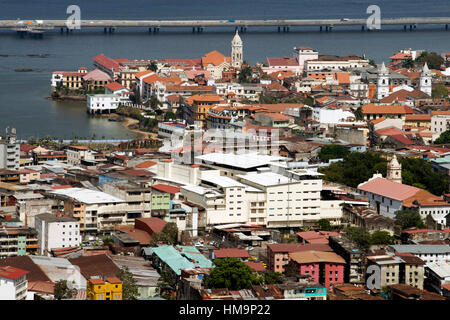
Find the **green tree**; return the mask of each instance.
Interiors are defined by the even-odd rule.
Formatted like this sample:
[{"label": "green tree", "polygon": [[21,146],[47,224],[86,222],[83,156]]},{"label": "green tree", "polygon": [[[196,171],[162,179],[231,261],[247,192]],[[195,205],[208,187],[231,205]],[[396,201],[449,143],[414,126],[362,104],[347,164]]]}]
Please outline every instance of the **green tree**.
[{"label": "green tree", "polygon": [[172,119],[176,119],[177,118],[175,114],[176,113],[174,113],[170,111],[168,112],[166,112],[164,116],[164,120],[167,121]]},{"label": "green tree", "polygon": [[362,112],[362,107],[358,107],[355,111],[354,113],[356,120],[360,121],[364,120],[364,114]]},{"label": "green tree", "polygon": [[318,154],[319,159],[322,161],[327,161],[331,159],[345,158],[344,157],[349,153],[348,149],[343,146],[330,144],[331,145],[326,145],[322,146],[320,151]]},{"label": "green tree", "polygon": [[147,69],[152,71],[156,72],[158,71],[158,67],[156,61],[151,61],[151,62],[147,67]]},{"label": "green tree", "polygon": [[210,288],[226,288],[232,290],[237,290],[246,289],[253,285],[261,283],[261,279],[257,277],[250,267],[243,262],[236,258],[226,258],[222,259],[218,259],[214,260],[215,267],[206,279],[206,285]]},{"label": "green tree", "polygon": [[132,274],[127,266],[123,266],[120,270],[117,276],[122,282],[122,295],[124,300],[136,300],[139,296],[137,284],[137,282],[134,278]]},{"label": "green tree", "polygon": [[444,61],[443,57],[438,54],[434,52],[429,53],[425,51],[421,53],[421,55],[414,61],[422,63],[422,65],[426,63],[430,69],[440,69],[444,62]]},{"label": "green tree", "polygon": [[168,223],[167,223],[159,233],[154,233],[152,236],[152,240],[150,241],[150,245],[154,246],[159,243],[172,244],[176,244],[178,239],[178,229],[176,224],[172,222]]},{"label": "green tree", "polygon": [[438,85],[432,89],[432,97],[435,98],[448,98],[448,94],[449,95],[447,87],[443,85]]},{"label": "green tree", "polygon": [[252,68],[248,65],[243,65],[243,66],[239,72],[238,81],[241,83],[248,83],[252,82],[252,76],[253,72]]},{"label": "green tree", "polygon": [[176,290],[176,282],[177,284],[176,278],[173,273],[168,270],[165,270],[161,272],[160,277],[157,283],[158,286],[160,291],[160,295],[166,299],[170,299],[170,293],[171,293]]},{"label": "green tree", "polygon": [[346,227],[343,231],[344,234],[358,246],[361,250],[366,251],[370,248],[371,242],[371,236],[367,229],[362,227]]},{"label": "green tree", "polygon": [[447,130],[440,134],[440,136],[433,142],[436,144],[445,144],[450,143],[450,130]]},{"label": "green tree", "polygon": [[330,231],[332,228],[330,221],[327,219],[319,219],[317,223],[320,230],[326,231]]},{"label": "green tree", "polygon": [[283,278],[284,277],[282,273],[270,271],[269,270],[262,273],[262,275],[264,284],[272,284],[281,283]]},{"label": "green tree", "polygon": [[105,245],[108,245],[110,243],[114,243],[114,241],[112,237],[108,236],[102,239],[102,240]]},{"label": "green tree", "polygon": [[409,209],[405,209],[407,210],[400,210],[395,212],[395,222],[400,225],[403,229],[412,228],[410,227],[424,228],[425,226],[422,220],[418,211]]},{"label": "green tree", "polygon": [[388,232],[384,231],[376,231],[371,235],[370,239],[370,243],[373,245],[385,245],[392,244],[394,243],[394,239]]},{"label": "green tree", "polygon": [[414,61],[410,58],[406,59],[404,62],[403,60],[402,66],[403,68],[407,68],[408,69],[413,67],[414,65]]},{"label": "green tree", "polygon": [[54,295],[57,300],[66,299],[70,299],[77,295],[77,290],[74,288],[70,288],[67,283],[67,280],[60,280],[55,283],[54,288]]}]

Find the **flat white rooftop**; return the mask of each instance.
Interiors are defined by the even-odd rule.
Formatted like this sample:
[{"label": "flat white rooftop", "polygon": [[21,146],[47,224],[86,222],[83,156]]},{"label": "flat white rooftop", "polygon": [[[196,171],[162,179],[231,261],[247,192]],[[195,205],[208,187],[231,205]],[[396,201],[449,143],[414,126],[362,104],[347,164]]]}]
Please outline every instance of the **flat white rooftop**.
[{"label": "flat white rooftop", "polygon": [[232,167],[246,169],[268,165],[271,163],[288,160],[284,157],[279,156],[263,155],[256,153],[235,154],[229,153],[218,153],[216,152],[195,157],[195,159],[202,160],[205,164],[211,163],[211,164],[231,166]]},{"label": "flat white rooftop", "polygon": [[224,176],[215,176],[213,177],[205,177],[200,179],[202,180],[211,183],[224,188],[231,187],[245,187],[247,186],[231,178]]},{"label": "flat white rooftop", "polygon": [[67,188],[65,189],[59,189],[49,193],[53,194],[58,195],[74,199],[79,202],[87,204],[91,204],[114,203],[121,203],[126,201],[121,199],[100,191],[82,188]]},{"label": "flat white rooftop", "polygon": [[261,173],[251,173],[243,175],[237,175],[237,177],[241,178],[241,179],[249,181],[262,186],[271,186],[283,184],[294,183],[299,183],[299,181],[273,172],[263,172]]}]

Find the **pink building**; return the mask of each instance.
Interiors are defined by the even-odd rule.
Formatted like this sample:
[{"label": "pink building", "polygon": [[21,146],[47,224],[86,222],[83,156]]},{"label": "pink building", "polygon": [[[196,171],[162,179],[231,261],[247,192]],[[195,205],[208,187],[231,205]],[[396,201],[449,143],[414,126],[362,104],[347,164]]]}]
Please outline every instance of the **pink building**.
[{"label": "pink building", "polygon": [[289,254],[291,253],[312,250],[326,252],[332,252],[332,249],[326,244],[299,244],[267,244],[267,256],[268,264],[267,262],[268,269],[273,271],[283,273],[285,270],[285,266],[290,262]]},{"label": "pink building", "polygon": [[289,254],[290,260],[289,264],[294,268],[298,270],[301,275],[309,275],[312,281],[324,284],[328,289],[332,284],[344,282],[344,270],[345,260],[334,252],[327,252],[308,250],[310,251],[294,252]]}]

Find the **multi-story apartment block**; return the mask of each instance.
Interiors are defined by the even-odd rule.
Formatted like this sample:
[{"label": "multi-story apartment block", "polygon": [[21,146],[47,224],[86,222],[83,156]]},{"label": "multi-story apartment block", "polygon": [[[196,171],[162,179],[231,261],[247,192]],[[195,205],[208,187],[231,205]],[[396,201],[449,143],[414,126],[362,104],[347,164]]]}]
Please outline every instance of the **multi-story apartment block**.
[{"label": "multi-story apartment block", "polygon": [[103,191],[108,194],[121,199],[125,201],[127,205],[127,223],[134,224],[134,219],[139,218],[147,218],[151,217],[152,203],[152,189],[148,187],[142,187],[139,185],[131,182],[121,181],[117,181],[115,182],[109,182],[103,183]]},{"label": "multi-story apartment block", "polygon": [[392,245],[387,248],[387,251],[393,253],[397,254],[410,253],[417,257],[421,259],[427,264],[435,262],[444,261],[450,259],[450,246],[445,244],[441,245],[412,244],[404,244],[402,245]]},{"label": "multi-story apartment block", "polygon": [[365,275],[365,253],[357,247],[357,245],[347,238],[342,235],[337,236],[329,236],[329,246],[346,261],[344,272],[344,283],[362,284],[364,283]]},{"label": "multi-story apartment block", "polygon": [[0,169],[15,170],[19,170],[20,164],[20,144],[16,140],[16,132],[13,127],[10,134],[8,128],[6,131],[6,135],[5,139],[0,139]]},{"label": "multi-story apartment block", "polygon": [[22,256],[37,253],[38,245],[37,232],[33,229],[29,228],[15,227],[3,227],[3,229],[0,229],[0,259],[15,256]]},{"label": "multi-story apartment block", "polygon": [[27,286],[28,282],[26,276],[29,272],[21,269],[10,266],[0,266],[0,300],[25,300],[27,296]]},{"label": "multi-story apartment block", "polygon": [[46,213],[47,214],[42,214],[35,217],[35,228],[38,234],[38,244],[40,255],[50,255],[51,250],[55,249],[73,247],[77,247],[81,244],[80,224],[75,218],[62,217]]},{"label": "multi-story apartment block", "polygon": [[107,234],[111,233],[116,225],[127,225],[127,218],[128,206],[125,200],[113,196],[104,192],[82,188],[68,188],[51,191],[47,195],[63,201],[65,214],[78,220],[80,224],[80,230],[83,236],[95,236],[98,234]]}]

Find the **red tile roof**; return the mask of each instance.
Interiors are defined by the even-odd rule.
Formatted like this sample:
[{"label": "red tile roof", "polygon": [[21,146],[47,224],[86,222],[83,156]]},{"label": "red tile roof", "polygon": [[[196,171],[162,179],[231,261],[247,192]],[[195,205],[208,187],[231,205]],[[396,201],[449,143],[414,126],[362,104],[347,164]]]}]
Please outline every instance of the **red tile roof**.
[{"label": "red tile roof", "polygon": [[160,191],[168,193],[175,194],[180,192],[180,188],[167,185],[161,184],[155,184],[157,185],[152,185],[152,188],[156,189]]},{"label": "red tile roof", "polygon": [[228,258],[226,257],[235,258],[247,258],[249,257],[249,253],[244,249],[230,248],[224,248],[226,249],[221,249],[213,250],[214,254],[216,258]]},{"label": "red tile roof", "polygon": [[136,164],[136,168],[141,168],[143,169],[151,167],[157,164],[156,162],[148,160],[149,161],[146,161],[142,162],[137,165]]},{"label": "red tile roof", "polygon": [[51,294],[54,294],[54,287],[55,283],[50,281],[28,281],[28,291],[35,292]]},{"label": "red tile roof", "polygon": [[413,112],[412,108],[408,106],[400,105],[380,105],[369,104],[362,106],[362,113],[365,114],[412,114]]},{"label": "red tile roof", "polygon": [[10,266],[0,266],[0,278],[6,278],[8,279],[15,280],[29,273],[29,271],[28,271]]},{"label": "red tile roof", "polygon": [[429,114],[407,114],[405,118],[406,121],[431,121],[431,115]]},{"label": "red tile roof", "polygon": [[150,217],[152,218],[136,218],[135,221],[135,229],[137,229],[145,231],[149,234],[151,235],[155,233],[161,232],[164,227],[167,223],[167,222],[159,218],[155,217]]},{"label": "red tile roof", "polygon": [[340,264],[345,264],[345,260],[334,252],[325,252],[319,251],[309,250],[307,251],[295,252],[289,253],[289,257],[294,261],[300,264],[318,263],[323,262],[333,263]]},{"label": "red tile roof", "polygon": [[332,251],[331,247],[328,246],[330,245],[324,244],[297,244],[293,243],[295,244],[268,244],[267,247],[273,252],[295,252],[308,250],[325,251]]},{"label": "red tile roof", "polygon": [[282,58],[267,58],[267,62],[269,66],[299,66],[299,65],[298,61],[294,58],[286,57]]},{"label": "red tile roof", "polygon": [[215,66],[218,66],[223,63],[227,61],[225,56],[219,52],[215,50],[213,51],[208,53],[203,56],[201,60],[203,66],[207,66],[205,65],[211,64]]},{"label": "red tile roof", "polygon": [[94,62],[95,62],[104,67],[107,69],[112,69],[121,67],[120,66],[120,64],[116,61],[103,55],[104,54],[100,54],[93,58]]},{"label": "red tile roof", "polygon": [[111,82],[104,86],[106,88],[112,91],[120,90],[121,89],[125,89],[125,87],[117,82]]},{"label": "red tile roof", "polygon": [[254,272],[262,272],[267,270],[262,262],[260,262],[247,261],[243,263],[247,264]]},{"label": "red tile roof", "polygon": [[416,194],[420,189],[415,187],[394,182],[387,179],[378,177],[362,184],[358,185],[358,189],[390,198],[402,201]]}]

